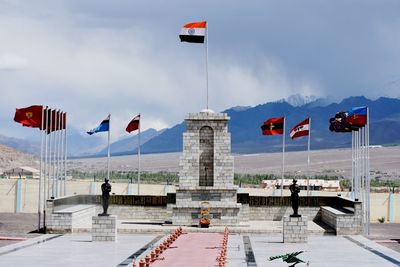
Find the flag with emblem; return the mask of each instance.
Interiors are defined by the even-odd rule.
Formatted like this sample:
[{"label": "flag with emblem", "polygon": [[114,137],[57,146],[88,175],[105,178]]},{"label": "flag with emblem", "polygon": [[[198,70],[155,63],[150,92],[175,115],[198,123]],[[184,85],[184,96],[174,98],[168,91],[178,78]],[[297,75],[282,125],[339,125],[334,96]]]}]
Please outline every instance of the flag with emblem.
[{"label": "flag with emblem", "polygon": [[278,118],[271,118],[264,122],[264,123],[261,127],[263,136],[264,135],[279,135],[283,134],[284,126],[284,117],[280,117]]},{"label": "flag with emblem", "polygon": [[22,124],[22,126],[34,128],[41,128],[42,124],[42,116],[43,106],[41,105],[34,105],[24,108],[17,108],[15,113],[14,120],[14,121]]},{"label": "flag with emblem", "polygon": [[203,22],[197,22],[189,23],[183,26],[179,36],[181,42],[198,43],[204,43],[206,32],[206,21],[201,21]]},{"label": "flag with emblem", "polygon": [[351,109],[348,113],[347,120],[348,123],[355,127],[364,127],[367,123],[367,107],[365,106],[361,106],[363,107],[355,107]]},{"label": "flag with emblem", "polygon": [[310,120],[311,119],[307,118],[295,126],[290,130],[290,136],[292,140],[299,137],[303,136],[307,136],[309,135],[310,125]]}]

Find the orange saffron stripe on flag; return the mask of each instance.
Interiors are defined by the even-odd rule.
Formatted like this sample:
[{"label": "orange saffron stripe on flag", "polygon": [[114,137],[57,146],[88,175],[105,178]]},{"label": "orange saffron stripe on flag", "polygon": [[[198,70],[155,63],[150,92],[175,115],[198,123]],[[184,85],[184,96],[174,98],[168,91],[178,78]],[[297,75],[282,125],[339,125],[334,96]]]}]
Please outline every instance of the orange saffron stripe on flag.
[{"label": "orange saffron stripe on flag", "polygon": [[201,21],[203,22],[197,22],[191,23],[184,25],[184,28],[206,28],[206,21]]}]

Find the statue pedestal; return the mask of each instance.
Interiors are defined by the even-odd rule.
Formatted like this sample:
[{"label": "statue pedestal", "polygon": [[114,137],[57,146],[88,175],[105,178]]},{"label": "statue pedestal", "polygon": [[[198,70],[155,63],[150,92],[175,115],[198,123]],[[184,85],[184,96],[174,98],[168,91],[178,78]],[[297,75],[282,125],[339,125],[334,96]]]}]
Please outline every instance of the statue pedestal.
[{"label": "statue pedestal", "polygon": [[117,239],[116,217],[115,215],[112,215],[108,216],[93,216],[92,219],[92,241],[116,241]]},{"label": "statue pedestal", "polygon": [[307,216],[295,217],[285,216],[283,220],[283,242],[286,243],[307,243],[308,227],[308,223]]}]

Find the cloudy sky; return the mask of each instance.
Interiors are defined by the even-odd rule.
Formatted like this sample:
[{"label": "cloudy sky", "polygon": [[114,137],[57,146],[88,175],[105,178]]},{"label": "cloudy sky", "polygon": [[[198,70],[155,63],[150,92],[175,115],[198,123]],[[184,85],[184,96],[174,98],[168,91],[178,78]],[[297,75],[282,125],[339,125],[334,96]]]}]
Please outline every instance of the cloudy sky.
[{"label": "cloudy sky", "polygon": [[205,107],[205,45],[179,42],[178,33],[185,23],[204,20],[208,21],[210,109],[220,111],[233,106],[252,106],[296,94],[334,97],[339,99],[352,95],[364,95],[371,98],[382,96],[400,97],[400,1],[380,0],[373,1],[359,0],[242,1],[222,0],[199,1],[65,0],[0,0],[0,124],[0,134],[24,137],[31,135],[33,130],[21,127],[12,121],[15,108],[38,104],[50,105],[68,112],[70,126],[82,131],[95,127],[108,113],[112,114],[113,139],[123,136],[126,124],[138,113],[142,113],[142,128],[165,128],[181,122],[187,112],[198,112]]}]

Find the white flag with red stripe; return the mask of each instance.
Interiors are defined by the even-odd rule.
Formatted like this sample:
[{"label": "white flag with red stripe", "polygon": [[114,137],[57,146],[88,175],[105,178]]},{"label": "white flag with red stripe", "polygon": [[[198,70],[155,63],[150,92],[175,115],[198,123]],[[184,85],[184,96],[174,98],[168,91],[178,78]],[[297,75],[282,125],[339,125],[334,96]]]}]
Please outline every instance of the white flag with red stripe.
[{"label": "white flag with red stripe", "polygon": [[293,139],[303,136],[309,136],[310,126],[309,118],[307,118],[295,126],[290,130],[290,137]]},{"label": "white flag with red stripe", "polygon": [[179,36],[181,41],[181,42],[200,43],[204,43],[204,41],[206,33],[206,21],[201,21],[203,22],[197,22],[186,24],[182,29]]}]

